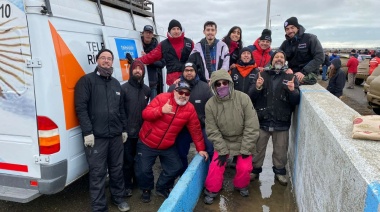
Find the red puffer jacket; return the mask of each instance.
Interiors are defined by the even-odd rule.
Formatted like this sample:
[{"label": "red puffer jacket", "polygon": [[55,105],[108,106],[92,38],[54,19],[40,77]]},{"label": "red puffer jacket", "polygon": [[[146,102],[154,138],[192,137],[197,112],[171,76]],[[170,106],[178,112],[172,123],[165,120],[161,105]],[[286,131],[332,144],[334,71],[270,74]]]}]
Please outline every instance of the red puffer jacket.
[{"label": "red puffer jacket", "polygon": [[[150,104],[143,110],[142,115],[144,121],[139,134],[139,137],[144,144],[154,149],[167,149],[174,145],[177,136],[185,125],[188,129],[198,152],[205,150],[204,140],[197,114],[193,105],[189,101],[186,105],[182,106],[177,105],[175,101],[173,92],[169,93],[163,93],[156,96]],[[162,107],[167,103],[170,98],[170,103],[173,107],[172,111],[176,114],[162,114]]]},{"label": "red puffer jacket", "polygon": [[252,53],[252,55],[254,59],[257,66],[258,67],[264,67],[268,64],[270,63],[271,58],[270,51],[271,53],[271,48],[269,47],[268,49],[264,50],[259,46],[259,37],[253,44],[256,48]]}]

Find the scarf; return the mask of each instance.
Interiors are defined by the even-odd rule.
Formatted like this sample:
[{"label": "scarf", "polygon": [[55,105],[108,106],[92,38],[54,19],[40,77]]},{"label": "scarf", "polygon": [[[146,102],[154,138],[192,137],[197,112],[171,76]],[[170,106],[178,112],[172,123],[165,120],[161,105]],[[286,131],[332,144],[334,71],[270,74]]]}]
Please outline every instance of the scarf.
[{"label": "scarf", "polygon": [[223,98],[229,95],[229,86],[220,86],[222,87],[217,87],[216,89],[219,97],[222,98]]},{"label": "scarf", "polygon": [[101,76],[106,77],[110,77],[112,75],[113,71],[113,67],[109,68],[103,68],[99,66],[97,66],[97,70],[100,75]]},{"label": "scarf", "polygon": [[244,78],[250,74],[253,69],[257,67],[256,64],[251,65],[243,66],[239,64],[236,64],[236,67],[239,72],[242,76]]},{"label": "scarf", "polygon": [[236,49],[239,47],[239,42],[231,41],[230,43],[229,50],[229,54],[232,55],[232,54],[235,50]]}]

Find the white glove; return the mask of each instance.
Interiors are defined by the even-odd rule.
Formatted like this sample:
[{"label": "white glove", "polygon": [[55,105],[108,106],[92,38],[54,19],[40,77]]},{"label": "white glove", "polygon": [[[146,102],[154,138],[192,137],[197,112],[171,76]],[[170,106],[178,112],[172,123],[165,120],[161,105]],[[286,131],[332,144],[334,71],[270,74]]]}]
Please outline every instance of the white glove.
[{"label": "white glove", "polygon": [[127,132],[122,132],[122,139],[123,143],[125,143],[128,137],[128,136]]},{"label": "white glove", "polygon": [[95,135],[91,134],[84,137],[84,146],[87,147],[93,147],[94,145],[94,136]]}]

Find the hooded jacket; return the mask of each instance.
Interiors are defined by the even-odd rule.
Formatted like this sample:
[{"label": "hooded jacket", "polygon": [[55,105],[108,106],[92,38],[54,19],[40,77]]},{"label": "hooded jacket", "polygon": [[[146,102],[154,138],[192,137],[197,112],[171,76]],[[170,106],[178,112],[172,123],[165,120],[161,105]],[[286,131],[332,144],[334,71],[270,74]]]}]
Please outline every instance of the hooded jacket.
[{"label": "hooded jacket", "polygon": [[[206,131],[208,138],[213,144],[215,149],[219,155],[225,155],[229,154],[230,156],[243,155],[250,155],[254,152],[255,144],[259,136],[259,124],[256,112],[248,95],[242,92],[234,90],[233,82],[230,75],[225,70],[218,70],[211,75],[211,88],[214,94],[214,95],[206,104]],[[217,93],[215,86],[215,82],[222,79],[229,81],[229,86],[230,94],[224,98],[220,98]]]},{"label": "hooded jacket", "polygon": [[75,109],[82,131],[82,135],[85,136],[92,134],[97,138],[111,138],[120,135],[127,130],[124,108],[123,93],[120,84],[117,79],[110,77],[107,78],[99,75],[96,68],[94,72],[85,75],[80,78],[75,87],[74,94]]},{"label": "hooded jacket", "polygon": [[146,107],[149,101],[151,93],[150,88],[146,85],[144,83],[145,69],[143,69],[142,79],[139,83],[132,75],[133,70],[130,68],[130,80],[121,86],[123,91],[124,97],[124,108],[126,116],[127,122],[127,133],[130,138],[138,138],[138,134],[142,125],[143,121],[142,116],[142,112]]},{"label": "hooded jacket", "polygon": [[[171,148],[175,143],[175,139],[183,127],[187,126],[197,151],[205,151],[205,144],[199,121],[194,107],[190,102],[182,106],[177,105],[174,97],[174,93],[162,93],[155,97],[148,106],[144,109],[142,114],[144,121],[139,134],[140,139],[144,144],[153,149],[157,149],[161,150]],[[172,111],[176,114],[162,114],[162,108],[168,101],[169,99],[172,106]]]},{"label": "hooded jacket", "polygon": [[323,49],[320,42],[315,35],[309,33],[305,33],[305,29],[302,25],[298,25],[300,26],[297,34],[292,38],[285,35],[286,39],[282,44],[279,49],[285,52],[287,57],[286,59],[288,62],[288,67],[292,69],[294,73],[299,72],[303,73],[305,75],[312,73],[318,74],[320,65],[324,62],[324,56]]},{"label": "hooded jacket", "polygon": [[271,54],[272,52],[270,46],[269,48],[264,50],[259,46],[259,42],[260,38],[257,38],[253,45],[255,46],[254,50],[252,52],[252,56],[254,59],[257,66],[258,67],[266,67],[270,62],[271,58]]},{"label": "hooded jacket", "polygon": [[333,64],[336,71],[335,75],[334,76],[330,78],[327,88],[328,91],[334,95],[339,98],[343,93],[343,89],[345,85],[346,79],[345,73],[344,72],[341,68],[341,61],[338,57],[337,59],[334,59],[330,62]]}]

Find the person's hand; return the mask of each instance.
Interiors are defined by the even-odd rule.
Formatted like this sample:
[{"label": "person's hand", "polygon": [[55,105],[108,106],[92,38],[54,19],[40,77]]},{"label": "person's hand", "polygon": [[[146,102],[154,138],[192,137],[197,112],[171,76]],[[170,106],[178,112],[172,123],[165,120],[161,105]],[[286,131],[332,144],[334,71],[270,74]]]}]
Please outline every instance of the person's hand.
[{"label": "person's hand", "polygon": [[87,147],[93,147],[94,145],[94,141],[95,143],[94,139],[94,135],[93,134],[89,134],[91,135],[84,136],[84,146]]},{"label": "person's hand", "polygon": [[264,71],[264,67],[258,67],[259,71],[262,72]]},{"label": "person's hand", "polygon": [[242,154],[242,158],[245,159],[249,157],[251,155],[248,155]]},{"label": "person's hand", "polygon": [[299,72],[298,72],[294,74],[297,78],[299,82],[303,82],[302,81],[305,75],[303,73]]},{"label": "person's hand", "polygon": [[236,68],[236,64],[234,63],[235,64],[231,64],[230,69],[231,70],[235,68]]},{"label": "person's hand", "polygon": [[256,88],[259,89],[261,88],[264,82],[264,80],[261,76],[260,71],[258,74],[258,78],[256,82]]},{"label": "person's hand", "polygon": [[217,165],[220,166],[220,167],[225,165],[227,160],[227,155],[219,155],[218,158],[217,158],[213,161],[217,161]]},{"label": "person's hand", "polygon": [[200,151],[198,152],[200,156],[205,157],[205,160],[206,162],[209,156],[207,152],[205,151]]},{"label": "person's hand", "polygon": [[126,53],[126,59],[128,60],[129,64],[132,64],[134,60],[130,53]]},{"label": "person's hand", "polygon": [[287,82],[286,86],[287,84],[287,86],[290,91],[294,91],[294,82],[295,76],[293,76],[292,80]]},{"label": "person's hand", "polygon": [[143,51],[141,51],[141,56],[143,56],[147,54]]},{"label": "person's hand", "polygon": [[180,81],[180,78],[177,79],[172,83],[175,84],[177,85]]},{"label": "person's hand", "polygon": [[172,108],[173,108],[171,104],[170,105],[170,100],[169,98],[167,102],[162,108],[162,113],[167,114],[174,114],[176,113],[172,112]]},{"label": "person's hand", "polygon": [[123,143],[125,143],[128,137],[128,136],[127,132],[122,132],[122,139]]},{"label": "person's hand", "polygon": [[288,68],[285,72],[287,74],[293,74],[293,73],[292,69]]}]

